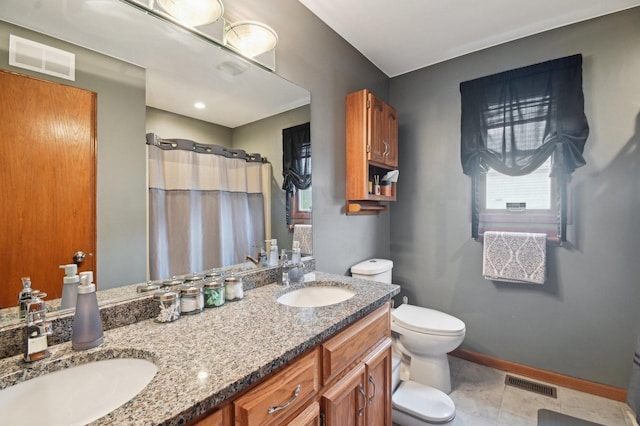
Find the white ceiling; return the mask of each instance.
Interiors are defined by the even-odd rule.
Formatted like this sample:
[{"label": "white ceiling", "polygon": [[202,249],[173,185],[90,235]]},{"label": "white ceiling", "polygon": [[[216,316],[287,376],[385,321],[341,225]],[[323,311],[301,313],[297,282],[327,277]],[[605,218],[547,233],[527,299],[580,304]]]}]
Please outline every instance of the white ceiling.
[{"label": "white ceiling", "polygon": [[[146,102],[149,106],[233,128],[251,122],[310,103],[310,95],[308,91],[289,82],[279,76],[182,29],[150,15],[119,0],[0,0],[0,19],[146,68]],[[202,110],[193,108],[196,101],[203,101],[208,106]],[[236,75],[231,75],[238,70],[243,71]]]},{"label": "white ceiling", "polygon": [[392,77],[472,52],[537,33],[640,5],[640,0],[538,0],[532,1],[500,0],[298,0],[303,4],[386,74]]}]

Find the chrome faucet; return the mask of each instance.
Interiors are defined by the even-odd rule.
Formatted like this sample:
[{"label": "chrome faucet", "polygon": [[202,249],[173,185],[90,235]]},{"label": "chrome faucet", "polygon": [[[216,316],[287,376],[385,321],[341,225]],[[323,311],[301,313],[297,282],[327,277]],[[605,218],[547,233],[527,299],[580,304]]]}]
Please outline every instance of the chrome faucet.
[{"label": "chrome faucet", "polygon": [[282,277],[279,283],[286,286],[290,284],[298,284],[304,282],[304,265],[301,261],[297,261],[293,259],[289,259],[285,250],[283,248],[280,258],[280,264],[282,268]]}]

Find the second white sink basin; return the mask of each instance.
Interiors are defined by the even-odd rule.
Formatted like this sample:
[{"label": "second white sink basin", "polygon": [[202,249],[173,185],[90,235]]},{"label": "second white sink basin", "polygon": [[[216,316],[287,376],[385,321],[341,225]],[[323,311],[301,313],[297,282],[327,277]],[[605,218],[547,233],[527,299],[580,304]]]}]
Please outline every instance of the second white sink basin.
[{"label": "second white sink basin", "polygon": [[318,307],[336,304],[349,299],[355,295],[355,292],[347,288],[332,286],[309,286],[283,294],[276,300],[280,303],[288,306],[299,307]]},{"label": "second white sink basin", "polygon": [[152,362],[143,359],[129,358],[121,358],[93,362],[65,369],[34,378],[17,384],[0,391],[0,417],[2,424],[11,425],[25,424],[30,419],[39,418],[33,424],[62,425],[81,425],[89,423],[107,414],[135,397],[153,378],[158,370]]}]

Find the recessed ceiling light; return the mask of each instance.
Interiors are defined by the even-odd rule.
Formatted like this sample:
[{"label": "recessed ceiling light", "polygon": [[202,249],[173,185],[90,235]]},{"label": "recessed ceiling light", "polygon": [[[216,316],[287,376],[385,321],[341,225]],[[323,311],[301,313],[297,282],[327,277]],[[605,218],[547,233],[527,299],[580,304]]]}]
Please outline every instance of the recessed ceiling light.
[{"label": "recessed ceiling light", "polygon": [[203,109],[207,106],[202,102],[196,102],[194,105],[195,108],[199,109]]}]

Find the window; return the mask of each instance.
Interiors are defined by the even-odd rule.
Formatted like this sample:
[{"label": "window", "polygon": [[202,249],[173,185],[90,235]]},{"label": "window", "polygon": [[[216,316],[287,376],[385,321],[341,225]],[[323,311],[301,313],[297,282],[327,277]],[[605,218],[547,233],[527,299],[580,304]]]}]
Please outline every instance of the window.
[{"label": "window", "polygon": [[567,212],[567,186],[573,171],[586,163],[582,155],[589,130],[584,111],[584,99],[582,91],[582,55],[575,55],[464,82],[460,85],[462,109],[461,134],[461,158],[464,173],[472,177],[472,237],[479,238],[485,230],[496,230],[546,233],[549,238],[566,240]]},{"label": "window", "polygon": [[551,159],[549,158],[543,165],[529,174],[522,176],[512,176],[506,175],[491,169],[484,175],[485,179],[485,195],[484,199],[485,203],[484,208],[487,210],[503,210],[512,211],[535,210],[550,210],[552,207],[552,196],[550,172],[551,170]]},{"label": "window", "polygon": [[291,195],[290,200],[291,207],[290,212],[290,218],[293,223],[291,227],[295,224],[311,224],[312,202],[312,187],[310,186],[306,189],[302,190],[296,188],[295,192]]}]

